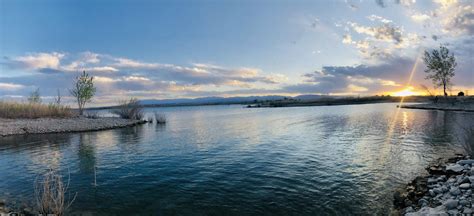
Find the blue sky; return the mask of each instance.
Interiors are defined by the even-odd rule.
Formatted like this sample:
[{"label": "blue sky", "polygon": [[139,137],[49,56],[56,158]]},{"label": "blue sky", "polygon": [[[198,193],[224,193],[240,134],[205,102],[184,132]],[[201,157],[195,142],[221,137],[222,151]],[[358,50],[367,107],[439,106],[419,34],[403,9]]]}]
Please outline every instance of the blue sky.
[{"label": "blue sky", "polygon": [[[399,0],[281,1],[153,1],[149,0],[127,1],[100,0],[96,1],[81,0],[49,1],[0,0],[0,97],[6,99],[21,99],[38,87],[47,101],[58,89],[66,95],[73,78],[82,70],[86,70],[96,77],[98,92],[96,103],[112,103],[120,97],[159,98],[264,95],[272,94],[295,95],[300,94],[367,95],[398,91],[407,87],[408,76],[420,52],[446,44],[455,52],[459,65],[452,89],[474,89],[473,60],[474,7],[470,1],[440,0],[429,1]],[[431,86],[429,81],[424,80],[423,64],[419,65],[411,85],[415,87],[422,83]]]}]

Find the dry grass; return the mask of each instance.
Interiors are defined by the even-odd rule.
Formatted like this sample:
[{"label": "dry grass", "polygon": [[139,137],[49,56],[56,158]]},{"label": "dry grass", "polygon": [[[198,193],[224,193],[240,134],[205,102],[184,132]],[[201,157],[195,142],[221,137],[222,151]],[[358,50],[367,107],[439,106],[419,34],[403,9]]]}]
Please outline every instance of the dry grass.
[{"label": "dry grass", "polygon": [[75,116],[71,109],[67,106],[60,105],[54,104],[26,103],[12,102],[4,102],[0,101],[0,118],[12,118],[10,119],[19,118],[41,118],[45,117],[58,118],[65,118]]},{"label": "dry grass", "polygon": [[62,216],[65,212],[70,206],[73,202],[77,194],[76,193],[72,199],[67,199],[66,196],[69,185],[70,177],[65,185],[61,175],[50,169],[47,173],[40,177],[35,180],[35,196],[37,204],[38,210],[39,215],[51,215]]},{"label": "dry grass", "polygon": [[142,105],[141,107],[137,99],[131,98],[130,100],[126,101],[122,101],[118,107],[118,108],[112,111],[113,113],[119,115],[121,118],[128,119],[140,120],[144,118],[143,111]]}]

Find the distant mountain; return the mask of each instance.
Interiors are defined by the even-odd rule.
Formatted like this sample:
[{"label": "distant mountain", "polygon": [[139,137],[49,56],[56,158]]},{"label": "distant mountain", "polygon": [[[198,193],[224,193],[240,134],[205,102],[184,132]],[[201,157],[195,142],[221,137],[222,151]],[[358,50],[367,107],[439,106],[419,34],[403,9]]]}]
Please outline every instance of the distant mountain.
[{"label": "distant mountain", "polygon": [[246,103],[250,103],[256,101],[269,101],[289,99],[302,100],[307,101],[314,100],[318,100],[322,98],[326,98],[331,96],[315,95],[302,95],[294,97],[283,96],[277,95],[271,95],[267,96],[259,96],[237,97],[206,97],[191,99],[166,99],[156,100],[152,99],[146,100],[140,100],[140,104],[145,105],[180,105],[189,104],[193,105],[204,104],[229,104]]}]

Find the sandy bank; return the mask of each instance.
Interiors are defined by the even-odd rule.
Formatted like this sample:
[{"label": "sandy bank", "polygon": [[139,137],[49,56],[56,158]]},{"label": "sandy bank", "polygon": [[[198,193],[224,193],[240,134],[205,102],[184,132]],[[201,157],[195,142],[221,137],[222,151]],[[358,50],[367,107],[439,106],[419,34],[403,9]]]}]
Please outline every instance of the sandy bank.
[{"label": "sandy bank", "polygon": [[117,128],[132,126],[139,124],[145,123],[145,121],[139,120],[131,120],[111,117],[103,118],[95,118],[97,119],[80,117],[81,118],[72,118],[60,119],[50,118],[28,119],[6,119],[0,118],[0,136],[4,136],[26,134],[58,133],[67,132],[78,132],[93,131]]}]

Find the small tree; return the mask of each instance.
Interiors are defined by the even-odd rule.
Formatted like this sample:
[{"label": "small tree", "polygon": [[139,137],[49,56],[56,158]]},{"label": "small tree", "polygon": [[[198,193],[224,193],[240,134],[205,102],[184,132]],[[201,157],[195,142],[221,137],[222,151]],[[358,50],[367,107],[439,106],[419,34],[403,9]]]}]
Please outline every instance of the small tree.
[{"label": "small tree", "polygon": [[85,106],[86,103],[90,102],[96,91],[96,89],[94,86],[93,81],[93,77],[88,75],[84,70],[83,73],[75,79],[75,88],[70,90],[71,95],[75,97],[78,104],[79,112],[80,115],[83,115],[83,110]]},{"label": "small tree", "polygon": [[439,50],[434,50],[430,52],[426,51],[425,50],[423,59],[427,67],[425,72],[430,74],[428,74],[425,79],[431,79],[436,87],[443,86],[444,97],[448,95],[446,91],[451,85],[451,78],[455,75],[454,71],[457,64],[455,59],[454,54],[450,53],[448,48],[442,45],[441,45]]},{"label": "small tree", "polygon": [[28,98],[28,102],[31,103],[39,103],[43,102],[41,100],[39,88],[38,87],[35,91],[31,92],[29,97]]}]

